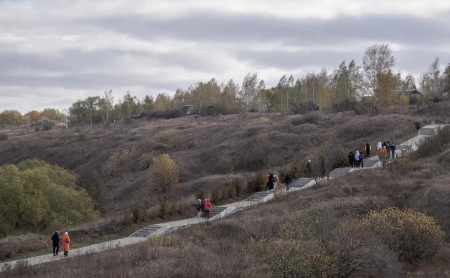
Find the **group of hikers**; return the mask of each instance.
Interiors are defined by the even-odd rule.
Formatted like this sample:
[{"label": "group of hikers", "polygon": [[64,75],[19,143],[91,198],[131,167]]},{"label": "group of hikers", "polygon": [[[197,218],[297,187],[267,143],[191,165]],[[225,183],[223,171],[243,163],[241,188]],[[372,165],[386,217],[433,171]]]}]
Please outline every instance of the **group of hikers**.
[{"label": "group of hikers", "polygon": [[[272,189],[274,192],[280,183],[280,180],[278,174],[271,173],[267,173],[266,176],[266,184],[265,193],[267,190],[271,191]],[[284,183],[286,187],[286,190],[289,191],[290,185],[292,181],[292,180],[289,173],[288,172],[284,178]]]},{"label": "group of hikers", "polygon": [[396,153],[396,145],[393,143],[388,142],[390,141],[384,141],[382,144],[380,140],[377,145],[377,155],[378,155],[380,160],[384,163],[385,162],[389,159],[392,158],[394,159],[396,156],[395,151]]},{"label": "group of hikers", "polygon": [[208,221],[210,216],[210,211],[212,207],[209,197],[204,200],[198,199],[197,202],[197,208],[196,206],[197,212],[197,217],[205,217]]},{"label": "group of hikers", "polygon": [[60,239],[59,234],[59,233],[57,230],[53,235],[51,239],[53,243],[53,254],[54,256],[58,256],[59,251],[59,247],[60,241],[63,246],[64,250],[64,256],[68,256],[68,254],[70,247],[70,238],[68,234],[68,232],[65,232],[63,236]]},{"label": "group of hikers", "polygon": [[[368,142],[364,148],[364,151],[363,150],[359,151],[358,149],[354,151],[352,149],[349,153],[348,156],[350,167],[354,168],[355,167],[357,168],[362,167],[363,169],[364,165],[364,159],[370,157],[371,149],[371,147],[369,143]],[[366,155],[367,156],[364,156],[364,152]]]},{"label": "group of hikers", "polygon": [[[364,159],[370,157],[372,146],[368,143],[364,146],[364,150],[358,150],[353,151],[353,150],[349,152],[348,157],[349,163],[351,167],[364,167]],[[390,143],[389,141],[381,143],[381,140],[377,145],[377,154],[380,160],[384,163],[391,158],[395,158],[396,146],[394,143]]]}]

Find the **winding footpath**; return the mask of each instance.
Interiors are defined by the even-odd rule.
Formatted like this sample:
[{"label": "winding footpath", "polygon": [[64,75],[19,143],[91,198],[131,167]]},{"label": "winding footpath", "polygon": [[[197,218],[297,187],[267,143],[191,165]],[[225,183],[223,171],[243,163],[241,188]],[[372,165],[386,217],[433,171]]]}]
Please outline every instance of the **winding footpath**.
[{"label": "winding footpath", "polygon": [[[70,258],[71,257],[95,253],[138,243],[144,241],[151,236],[158,236],[170,233],[180,228],[194,225],[204,223],[206,219],[194,217],[192,218],[146,226],[127,237],[100,243],[76,249],[71,250],[68,258],[61,256],[53,256],[53,254],[44,255],[18,260],[0,263],[0,272],[5,270],[14,268],[16,266],[31,266]],[[213,208],[210,213],[210,222],[230,215],[245,208],[269,201],[275,197],[273,192],[257,192],[252,195],[243,201],[227,204]],[[417,136],[397,146],[396,155],[400,156],[404,152],[411,152],[417,150],[418,146],[428,137],[435,134],[437,129],[443,125],[429,125],[422,128],[419,132]],[[376,155],[368,159],[364,160],[364,168],[338,168],[333,170],[330,174],[330,179],[342,176],[355,171],[383,167],[381,162]],[[316,184],[315,180],[311,178],[301,178],[292,183],[288,193],[308,188]]]}]

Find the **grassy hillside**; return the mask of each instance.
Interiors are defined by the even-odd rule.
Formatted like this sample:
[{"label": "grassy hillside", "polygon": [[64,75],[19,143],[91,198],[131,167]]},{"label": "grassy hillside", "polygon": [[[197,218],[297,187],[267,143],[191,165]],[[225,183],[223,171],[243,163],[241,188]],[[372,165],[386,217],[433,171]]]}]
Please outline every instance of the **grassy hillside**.
[{"label": "grassy hillside", "polygon": [[[141,277],[266,277],[277,276],[378,277],[445,277],[449,274],[450,256],[450,218],[449,188],[450,180],[450,147],[448,140],[442,146],[431,144],[440,151],[434,155],[426,150],[412,157],[401,159],[385,168],[359,171],[317,186],[281,197],[262,205],[250,208],[225,219],[192,227],[160,238],[152,238],[141,244],[129,247],[30,268],[22,268],[2,275],[9,277],[29,276],[33,274],[48,277],[64,272],[68,277],[96,277],[100,276]],[[376,212],[389,207],[407,208],[415,212],[422,212],[436,219],[441,231],[445,231],[447,237],[433,240],[436,228],[422,216],[397,231],[401,236],[396,238],[401,245],[394,245],[390,239],[394,238],[395,231],[387,234],[367,224],[371,210]]]},{"label": "grassy hillside", "polygon": [[[53,164],[57,164],[73,172],[78,176],[77,183],[92,195],[102,213],[102,219],[75,227],[60,227],[70,231],[82,244],[126,235],[145,224],[162,222],[191,216],[197,194],[216,195],[220,197],[216,203],[245,198],[247,184],[258,171],[270,170],[275,172],[295,166],[303,167],[320,143],[331,136],[338,136],[344,146],[349,149],[361,147],[368,141],[374,146],[379,141],[389,140],[396,143],[417,134],[417,128],[432,121],[447,122],[450,118],[450,102],[443,102],[419,109],[412,108],[407,113],[371,116],[358,115],[353,112],[327,113],[315,112],[303,115],[284,115],[277,113],[251,113],[221,116],[191,116],[167,120],[150,118],[130,120],[105,126],[99,125],[40,131],[32,129],[4,130],[0,133],[9,134],[0,141],[0,165],[6,163],[17,163],[29,158],[39,158]],[[162,153],[168,153],[175,161],[180,171],[180,183],[166,193],[158,192],[148,179],[151,159]],[[37,233],[26,236],[34,245],[21,246],[13,242],[23,242],[23,237],[0,239],[2,250],[1,258],[13,257],[20,251],[42,250],[46,245],[46,237]],[[240,196],[228,191],[228,183],[240,179],[242,190]],[[161,203],[168,199],[173,204],[161,215]]]}]

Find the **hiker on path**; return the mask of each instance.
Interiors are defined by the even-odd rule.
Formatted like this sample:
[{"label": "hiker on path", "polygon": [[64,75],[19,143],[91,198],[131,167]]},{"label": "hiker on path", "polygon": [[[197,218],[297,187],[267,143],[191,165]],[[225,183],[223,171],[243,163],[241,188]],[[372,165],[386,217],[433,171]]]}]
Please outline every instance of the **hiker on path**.
[{"label": "hiker on path", "polygon": [[61,237],[61,242],[63,246],[64,250],[64,256],[68,257],[68,253],[70,249],[70,242],[71,242],[70,238],[68,234],[68,232],[65,232],[62,238]]},{"label": "hiker on path", "polygon": [[365,147],[365,149],[366,157],[368,158],[370,157],[371,147],[369,143],[367,143]]},{"label": "hiker on path", "polygon": [[387,155],[387,151],[386,147],[383,147],[381,150],[382,154],[382,158],[383,166],[386,162]]},{"label": "hiker on path", "polygon": [[202,201],[203,200],[199,199],[197,201],[196,211],[197,209],[197,215],[195,216],[199,217],[202,217],[203,213],[202,212],[202,205],[203,207]]},{"label": "hiker on path", "polygon": [[378,142],[377,147],[377,153],[379,149],[382,149],[382,143],[380,142]]},{"label": "hiker on path", "polygon": [[389,160],[391,153],[391,146],[389,141],[387,141],[386,146],[387,153],[387,157]]},{"label": "hiker on path", "polygon": [[205,198],[204,208],[205,212],[205,216],[207,219],[208,221],[209,219],[209,217],[210,211],[212,207],[210,201],[210,200],[208,197],[206,200]]},{"label": "hiker on path", "polygon": [[270,174],[267,180],[267,184],[265,189],[265,193],[266,192],[268,188],[269,191],[272,190],[274,185],[273,186],[273,182],[274,176],[273,178],[273,173],[270,173]]},{"label": "hiker on path", "polygon": [[280,178],[279,180],[278,174],[276,174],[274,175],[273,188],[275,193],[276,187],[277,189],[279,182],[280,184]]},{"label": "hiker on path", "polygon": [[352,169],[354,166],[354,160],[355,162],[353,151],[350,151],[348,155],[349,164]]},{"label": "hiker on path", "polygon": [[291,177],[290,176],[288,172],[284,179],[284,182],[286,186],[286,191],[289,191],[289,186],[292,181]]},{"label": "hiker on path", "polygon": [[357,149],[354,156],[355,162],[355,167],[359,167],[360,163],[360,156],[359,156],[360,154],[358,150]]},{"label": "hiker on path", "polygon": [[53,255],[56,256],[58,255],[59,249],[59,244],[60,240],[58,231],[56,231],[53,235],[51,239],[53,243]]},{"label": "hiker on path", "polygon": [[308,160],[306,167],[307,174],[310,179],[312,176],[312,164],[311,160]]},{"label": "hiker on path", "polygon": [[363,152],[360,152],[359,157],[359,159],[360,167],[364,168],[363,159],[364,161],[364,156]]},{"label": "hiker on path", "polygon": [[381,148],[377,149],[377,154],[380,161],[382,161],[383,154],[383,150],[384,149]]},{"label": "hiker on path", "polygon": [[393,142],[391,145],[392,158],[394,159],[395,157],[396,146]]}]

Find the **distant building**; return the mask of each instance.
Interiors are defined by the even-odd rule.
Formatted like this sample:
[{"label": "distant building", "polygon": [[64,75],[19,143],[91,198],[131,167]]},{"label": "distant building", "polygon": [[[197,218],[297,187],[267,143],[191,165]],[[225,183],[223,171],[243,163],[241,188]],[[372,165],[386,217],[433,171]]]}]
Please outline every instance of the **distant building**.
[{"label": "distant building", "polygon": [[405,95],[409,97],[409,103],[411,104],[415,104],[419,102],[422,102],[424,98],[424,93],[423,93],[416,89],[410,89],[406,90],[392,90],[393,93],[396,93],[398,98],[400,98],[401,95]]}]

